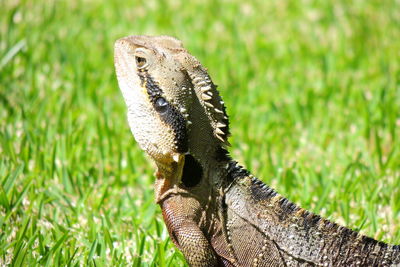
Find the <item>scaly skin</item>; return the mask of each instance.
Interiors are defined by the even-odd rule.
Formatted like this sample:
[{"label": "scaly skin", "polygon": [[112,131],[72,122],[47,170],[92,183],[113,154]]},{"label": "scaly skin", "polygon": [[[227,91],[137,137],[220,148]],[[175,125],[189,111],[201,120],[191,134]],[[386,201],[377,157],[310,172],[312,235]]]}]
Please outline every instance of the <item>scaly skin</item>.
[{"label": "scaly skin", "polygon": [[165,222],[172,240],[183,253],[189,265],[194,266],[400,266],[400,247],[388,245],[331,222],[298,207],[255,178],[230,158],[226,150],[229,135],[228,120],[223,102],[206,70],[182,45],[177,39],[166,36],[130,36],[117,41],[115,45],[115,66],[119,84],[128,108],[128,120],[134,136],[142,149],[153,159],[157,166],[155,189],[157,203],[161,206]]}]

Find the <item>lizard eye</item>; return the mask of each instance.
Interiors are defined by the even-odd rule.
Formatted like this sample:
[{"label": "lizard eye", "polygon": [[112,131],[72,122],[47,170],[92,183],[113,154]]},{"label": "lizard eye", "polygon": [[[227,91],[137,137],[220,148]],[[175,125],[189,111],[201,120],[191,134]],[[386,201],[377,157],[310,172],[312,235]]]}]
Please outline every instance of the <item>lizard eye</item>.
[{"label": "lizard eye", "polygon": [[163,113],[167,110],[168,104],[165,98],[161,97],[158,97],[155,102],[155,108],[157,112]]},{"label": "lizard eye", "polygon": [[145,67],[147,62],[145,58],[143,57],[136,56],[135,58],[136,64],[136,66],[140,69],[144,68]]}]

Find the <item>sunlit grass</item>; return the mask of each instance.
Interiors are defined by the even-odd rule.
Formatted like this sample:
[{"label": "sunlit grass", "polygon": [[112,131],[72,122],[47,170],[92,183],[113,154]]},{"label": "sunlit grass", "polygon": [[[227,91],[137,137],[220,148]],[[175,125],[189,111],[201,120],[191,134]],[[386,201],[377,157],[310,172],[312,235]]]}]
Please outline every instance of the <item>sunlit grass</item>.
[{"label": "sunlit grass", "polygon": [[171,34],[182,40],[187,48],[208,68],[226,103],[231,120],[232,136],[231,154],[260,178],[299,205],[377,239],[392,243],[400,243],[400,32],[400,3],[395,1],[257,1],[250,3],[239,1],[192,1],[188,2],[166,1],[9,1],[1,1],[0,36],[0,265],[25,266],[182,266],[184,261],[169,239],[153,194],[153,167],[135,143],[126,123],[125,108],[114,74],[112,49],[115,39],[132,34]]}]

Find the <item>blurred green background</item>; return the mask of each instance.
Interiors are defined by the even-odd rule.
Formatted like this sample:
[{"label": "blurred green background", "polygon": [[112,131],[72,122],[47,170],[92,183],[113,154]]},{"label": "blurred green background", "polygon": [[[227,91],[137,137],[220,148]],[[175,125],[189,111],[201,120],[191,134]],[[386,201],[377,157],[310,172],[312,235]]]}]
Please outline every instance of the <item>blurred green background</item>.
[{"label": "blurred green background", "polygon": [[282,194],[303,207],[377,239],[392,243],[400,242],[400,0],[316,1],[309,0],[251,1],[123,1],[65,0],[56,1],[0,0],[0,266],[179,266],[184,264],[183,258],[170,241],[153,194],[153,166],[134,142],[126,121],[126,110],[117,85],[113,64],[113,44],[116,39],[133,34],[172,35],[182,40],[185,45],[207,68],[219,87],[231,119],[232,139],[231,155],[257,176]]}]

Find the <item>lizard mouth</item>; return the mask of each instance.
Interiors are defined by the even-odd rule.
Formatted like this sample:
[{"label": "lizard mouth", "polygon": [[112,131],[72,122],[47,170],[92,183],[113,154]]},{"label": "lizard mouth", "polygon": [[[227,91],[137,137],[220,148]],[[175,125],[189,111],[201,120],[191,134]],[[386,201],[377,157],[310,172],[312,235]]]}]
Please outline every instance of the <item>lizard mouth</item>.
[{"label": "lizard mouth", "polygon": [[156,176],[155,187],[156,202],[159,203],[161,202],[172,193],[177,192],[178,187],[181,182],[183,172],[183,168],[185,163],[185,154],[176,153],[171,157],[171,161],[167,163],[164,161],[156,161],[157,169],[155,176]]}]

